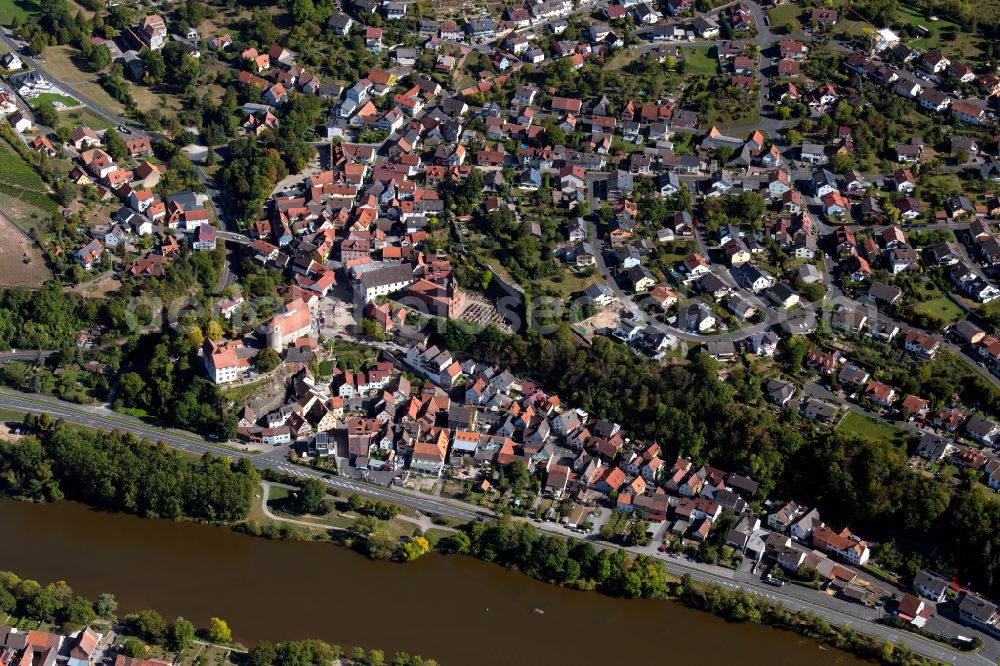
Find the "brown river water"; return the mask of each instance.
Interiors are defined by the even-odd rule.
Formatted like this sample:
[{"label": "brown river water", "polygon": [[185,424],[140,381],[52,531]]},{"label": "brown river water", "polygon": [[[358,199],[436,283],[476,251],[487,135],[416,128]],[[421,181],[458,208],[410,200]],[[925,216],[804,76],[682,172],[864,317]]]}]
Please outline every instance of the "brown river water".
[{"label": "brown river water", "polygon": [[730,624],[713,616],[667,601],[627,600],[555,587],[503,568],[469,558],[431,554],[406,565],[372,561],[348,549],[328,543],[277,542],[243,535],[226,528],[100,512],[68,501],[43,506],[0,499],[0,568],[44,583],[62,579],[90,599],[107,590],[119,598],[119,614],[147,608],[158,609],[169,621],[180,614],[203,627],[213,615],[225,618],[239,641],[317,638],[345,646],[378,647],[390,655],[398,649],[436,659],[443,665],[515,666],[567,664],[714,663],[823,666],[861,663],[858,659],[790,633],[759,626]]}]

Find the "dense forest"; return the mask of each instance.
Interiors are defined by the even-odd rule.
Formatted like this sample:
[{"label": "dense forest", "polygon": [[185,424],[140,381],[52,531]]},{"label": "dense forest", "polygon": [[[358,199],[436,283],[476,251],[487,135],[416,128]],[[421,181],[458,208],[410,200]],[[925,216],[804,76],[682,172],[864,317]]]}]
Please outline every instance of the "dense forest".
[{"label": "dense forest", "polygon": [[911,570],[929,563],[985,590],[1000,594],[1000,503],[972,477],[957,486],[912,473],[906,467],[907,451],[893,443],[861,439],[838,430],[816,428],[793,415],[764,409],[759,377],[747,370],[730,369],[728,381],[719,380],[717,363],[700,353],[685,365],[658,366],[599,336],[590,349],[579,346],[566,327],[547,338],[532,333],[522,337],[506,336],[490,328],[477,336],[451,324],[440,341],[454,351],[464,351],[541,381],[561,396],[563,402],[613,420],[642,437],[662,443],[665,456],[683,455],[730,470],[746,470],[761,483],[762,492],[773,499],[793,499],[818,506],[825,520],[838,527],[849,524],[873,540],[884,542],[876,553],[896,568]]},{"label": "dense forest", "polygon": [[0,446],[0,490],[16,497],[34,500],[57,500],[64,497],[107,509],[130,512],[146,517],[187,518],[195,520],[230,523],[246,518],[259,477],[250,460],[242,459],[235,463],[226,458],[217,458],[208,453],[198,459],[191,459],[162,445],[140,440],[130,434],[85,431],[52,422],[45,414],[28,421],[39,430],[39,436],[26,438],[17,443]]}]

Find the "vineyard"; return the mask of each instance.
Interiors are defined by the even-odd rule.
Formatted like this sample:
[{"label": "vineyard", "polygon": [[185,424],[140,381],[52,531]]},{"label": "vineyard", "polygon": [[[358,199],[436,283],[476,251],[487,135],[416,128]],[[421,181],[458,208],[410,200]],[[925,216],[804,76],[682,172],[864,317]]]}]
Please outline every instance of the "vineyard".
[{"label": "vineyard", "polygon": [[6,142],[0,141],[0,194],[6,195],[0,198],[14,200],[8,203],[13,207],[4,207],[13,221],[26,231],[33,227],[41,226],[51,213],[57,212],[57,205],[48,192],[46,185],[36,171],[19,156]]}]

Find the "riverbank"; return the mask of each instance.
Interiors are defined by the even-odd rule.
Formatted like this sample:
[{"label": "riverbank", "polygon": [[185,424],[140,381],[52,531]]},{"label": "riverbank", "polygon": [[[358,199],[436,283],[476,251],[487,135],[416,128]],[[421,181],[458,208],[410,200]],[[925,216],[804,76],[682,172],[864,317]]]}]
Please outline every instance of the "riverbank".
[{"label": "riverbank", "polygon": [[[12,449],[15,458],[6,461],[20,483],[21,497],[57,499],[65,487],[68,496],[89,501],[96,496],[99,505],[111,509],[122,507],[149,516],[161,515],[205,518],[206,503],[196,504],[197,497],[205,493],[217,522],[233,524],[235,513],[245,518],[253,505],[253,487],[247,488],[256,476],[245,458],[235,464],[207,455],[196,462],[198,470],[175,454],[168,456],[162,448],[145,446],[129,436],[77,433],[56,428],[45,434],[43,447],[29,439]],[[594,555],[566,558],[567,547],[558,543],[586,543],[561,536],[557,541],[546,535],[544,543],[551,552],[523,562],[489,555],[495,548],[467,551],[472,555],[518,569],[538,579],[578,589],[598,589],[612,596],[666,598],[671,589],[664,574],[664,559],[646,555],[622,561],[608,584],[607,575],[583,566]],[[351,530],[334,530],[319,526],[320,533],[329,535],[373,557],[412,560],[424,554],[431,544],[422,540],[399,540],[417,536],[417,529],[394,533],[389,522],[380,519],[383,510],[391,505],[375,502],[373,512],[351,523]],[[129,463],[137,459],[167,469],[189,470],[200,480],[205,470],[242,481],[232,486],[236,493],[223,492],[227,484],[211,484],[195,495],[185,496],[169,483],[169,475],[157,475],[158,483],[142,491],[138,505],[129,489],[135,486],[139,466]],[[930,641],[913,639],[862,621],[866,631],[883,638],[919,647],[922,653],[949,660],[960,653],[942,649]],[[786,599],[809,620],[814,610],[830,624],[852,624],[853,617],[794,599]],[[259,529],[254,522],[241,523],[247,532],[277,538],[299,538],[289,528]],[[321,500],[327,489],[318,477],[297,482],[316,489]],[[703,582],[720,578],[703,571],[695,574]],[[842,644],[838,636],[830,633],[830,644]],[[753,591],[760,598],[773,596],[760,590]],[[178,499],[181,507],[191,506],[191,510],[177,511]],[[35,453],[26,460],[19,459],[25,453]],[[448,547],[449,551],[462,553],[464,549]],[[803,626],[807,622],[796,622],[790,629]],[[193,486],[181,483],[188,494]],[[96,458],[99,474],[93,472]],[[560,567],[551,565],[553,556]],[[225,506],[225,513],[214,509]],[[105,482],[117,478],[121,483]]]},{"label": "riverbank", "polygon": [[[249,650],[234,642],[228,622],[212,616],[207,627],[200,629],[181,616],[168,623],[158,611],[146,609],[117,618],[118,603],[113,594],[102,593],[93,601],[78,595],[63,581],[42,584],[9,571],[0,571],[0,638],[0,653],[4,653],[5,663],[30,663],[37,660],[34,645],[49,644],[74,646],[73,658],[95,664],[109,663],[119,655],[141,660],[152,659],[180,666],[213,663],[219,666],[296,666],[302,663],[360,666],[381,666],[388,663],[382,650],[353,647],[349,656],[337,645],[311,639],[272,644],[267,641],[259,641]],[[392,666],[436,666],[437,662],[398,652],[391,661]],[[24,648],[25,638],[32,631],[36,637]]]},{"label": "riverbank", "polygon": [[[286,641],[312,636],[332,642],[384,646],[384,650],[431,654],[443,664],[494,666],[564,663],[639,663],[661,659],[665,643],[678,659],[704,659],[709,645],[713,659],[744,662],[749,654],[774,666],[829,666],[860,663],[847,653],[820,649],[817,642],[775,629],[728,622],[669,601],[613,598],[543,583],[527,576],[468,557],[429,554],[405,565],[371,560],[347,548],[331,548],[324,543],[277,541],[249,537],[219,526],[162,520],[148,520],[125,514],[100,512],[72,502],[37,504],[0,500],[0,523],[11,546],[1,564],[37,579],[66,579],[82,594],[93,596],[109,588],[117,594],[124,613],[155,606],[167,617],[182,615],[203,626],[216,614],[230,621],[236,641]],[[518,640],[497,640],[498,633],[517,628]],[[595,627],[603,638],[580,636],[580,627]]]},{"label": "riverbank", "polygon": [[[595,590],[613,597],[667,599],[679,602],[690,608],[710,613],[727,621],[763,625],[793,632],[867,659],[877,660],[889,665],[919,665],[936,663],[914,654],[912,650],[850,628],[834,625],[813,613],[789,611],[780,603],[773,603],[744,590],[734,590],[711,584],[697,583],[688,575],[681,579],[668,574],[659,560],[641,556],[632,556],[607,544],[599,544],[597,550],[588,542],[555,535],[539,534],[529,522],[500,522],[484,527],[482,523],[464,525],[460,533],[440,539],[438,551],[468,555],[524,573],[540,581],[579,590]],[[263,513],[276,521],[285,521],[311,527],[319,526],[274,515],[267,510],[267,496],[265,492],[261,506]],[[508,552],[498,552],[499,544],[518,544]],[[566,548],[558,548],[558,542],[568,543]],[[545,557],[544,567],[538,565],[538,560]],[[337,528],[350,534],[350,527]],[[363,540],[365,535],[354,535]]]}]

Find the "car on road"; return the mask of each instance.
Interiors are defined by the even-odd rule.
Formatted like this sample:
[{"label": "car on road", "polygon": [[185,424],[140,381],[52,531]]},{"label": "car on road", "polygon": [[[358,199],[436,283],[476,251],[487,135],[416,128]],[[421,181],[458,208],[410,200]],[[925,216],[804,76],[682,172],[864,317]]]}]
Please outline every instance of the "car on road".
[{"label": "car on road", "polygon": [[783,587],[784,581],[776,578],[769,573],[763,579],[763,583],[777,587]]},{"label": "car on road", "polygon": [[132,130],[125,126],[119,126],[117,129],[120,133],[125,134],[132,134]]},{"label": "car on road", "polygon": [[324,479],[328,479],[326,480],[332,479],[332,476],[329,474],[325,474],[321,477]]}]

